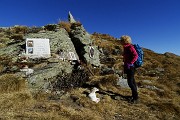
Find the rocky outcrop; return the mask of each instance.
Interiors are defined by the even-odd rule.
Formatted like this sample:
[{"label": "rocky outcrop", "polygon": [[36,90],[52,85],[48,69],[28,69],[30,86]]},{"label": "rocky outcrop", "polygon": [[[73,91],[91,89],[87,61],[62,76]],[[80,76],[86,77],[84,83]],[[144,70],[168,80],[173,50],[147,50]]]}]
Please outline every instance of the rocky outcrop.
[{"label": "rocky outcrop", "polygon": [[22,45],[23,47],[25,45],[25,41],[21,42],[16,42],[18,43],[13,42],[9,43],[10,44],[6,47],[0,49],[0,56],[4,55],[8,55],[12,57],[12,62],[16,62],[18,58],[18,56],[22,49]]},{"label": "rocky outcrop", "polygon": [[87,32],[86,31],[81,23],[73,23],[71,26],[71,31],[70,36],[77,52],[81,60],[82,60],[86,63],[92,64],[92,65],[96,66],[100,66],[100,62],[99,55],[100,53],[98,49],[98,46],[96,46],[92,44],[93,40],[91,37],[91,35]]},{"label": "rocky outcrop", "polygon": [[33,34],[35,33],[33,33],[26,35],[25,38],[45,38],[51,40],[49,41],[50,43],[50,47],[51,53],[57,53],[58,51],[69,52],[74,52],[77,58],[78,58],[78,56],[75,49],[73,44],[66,30],[62,28],[57,31],[58,32],[52,31],[46,31]]},{"label": "rocky outcrop", "polygon": [[68,62],[62,61],[57,62],[59,63],[48,63],[44,66],[41,68],[34,68],[34,73],[30,76],[27,78],[29,84],[28,84],[30,88],[34,88],[32,89],[37,90],[42,89],[46,91],[48,89],[50,89],[51,85],[50,83],[56,81],[56,77],[59,76],[63,75],[65,73],[71,73],[73,68],[72,69],[72,65]]},{"label": "rocky outcrop", "polygon": [[[71,32],[69,33],[63,28],[59,28],[59,26],[54,24],[48,26],[48,29],[43,29],[43,27],[40,31],[33,33],[28,33],[24,36],[22,40],[18,40],[15,42],[11,42],[8,46],[8,47],[0,49],[0,55],[11,55],[14,63],[19,63],[17,64],[21,67],[25,65],[29,67],[28,70],[32,70],[31,74],[27,74],[27,71],[22,68],[16,69],[16,75],[19,75],[27,78],[29,87],[35,89],[41,89],[39,88],[46,90],[50,88],[50,83],[52,83],[56,81],[57,76],[61,76],[65,73],[70,73],[70,75],[75,67],[73,61],[69,60],[67,54],[71,53],[75,53],[74,54],[77,59],[77,60],[81,60],[88,64],[90,64],[94,66],[100,66],[100,63],[98,46],[93,45],[92,42],[91,36],[84,28],[80,23],[76,22],[70,12],[69,13],[69,21],[71,24]],[[28,38],[40,38],[49,39],[50,46],[51,56],[50,58],[30,58],[29,57],[29,60],[25,54],[25,39],[27,39]],[[61,55],[66,56],[65,58],[61,59],[60,57]]]},{"label": "rocky outcrop", "polygon": [[[28,80],[30,84],[29,85],[34,88],[43,88],[48,85],[50,81],[55,81],[56,76],[60,76],[64,73],[71,73],[73,69],[73,65],[67,60],[62,60],[57,57],[53,58],[54,57],[47,59],[46,63],[47,63],[46,65],[41,68],[35,68],[34,73],[34,74],[29,77]],[[38,33],[34,33],[26,35],[25,38],[46,38],[50,40],[50,45],[51,53],[56,55],[59,56],[59,51],[63,52],[65,54],[72,52],[75,54],[77,59],[79,59],[73,44],[68,34],[65,30],[61,28],[57,32],[53,31],[42,31]]]},{"label": "rocky outcrop", "polygon": [[70,23],[76,23],[75,19],[74,18],[70,12],[69,10],[68,19]]}]

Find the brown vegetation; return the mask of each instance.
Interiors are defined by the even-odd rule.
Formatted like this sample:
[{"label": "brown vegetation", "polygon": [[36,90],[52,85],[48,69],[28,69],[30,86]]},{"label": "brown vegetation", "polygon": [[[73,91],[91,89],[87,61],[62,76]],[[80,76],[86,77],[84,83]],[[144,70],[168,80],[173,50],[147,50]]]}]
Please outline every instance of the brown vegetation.
[{"label": "brown vegetation", "polygon": [[[33,91],[27,88],[26,80],[12,73],[7,73],[10,67],[19,63],[13,63],[10,57],[6,56],[0,56],[0,63],[0,119],[11,120],[18,120],[23,119],[31,120],[35,119],[56,120],[128,120],[178,120],[180,116],[180,77],[180,57],[178,56],[163,54],[158,54],[150,50],[144,48],[144,63],[142,67],[137,69],[136,79],[139,88],[138,90],[140,98],[140,102],[137,104],[132,104],[128,103],[126,98],[132,94],[129,88],[122,88],[116,85],[117,77],[114,73],[102,75],[101,72],[101,68],[94,68],[93,66],[89,66],[85,69],[91,74],[80,73],[68,74],[63,77],[59,76],[59,85],[68,86],[61,89],[56,86],[56,89],[67,90],[67,92],[63,92],[61,95],[54,92],[50,93],[46,93],[41,91]],[[92,37],[94,40],[94,44],[98,45],[100,49],[102,48],[105,55],[106,59],[101,56],[101,60],[110,60],[108,62],[104,61],[104,65],[112,68],[117,71],[123,70],[121,65],[122,59],[121,55],[122,51],[122,46],[120,45],[118,40],[110,36],[110,35],[94,33]],[[90,91],[91,87],[97,87],[101,90],[96,94],[100,99],[100,103],[95,103],[88,98],[87,95]],[[70,29],[70,24],[65,22],[59,25],[69,31]],[[151,89],[144,87],[149,85],[150,86],[154,86],[159,89]],[[0,38],[7,37],[9,39],[7,30],[5,34],[0,36]],[[16,29],[14,34],[20,34],[22,30]],[[33,66],[40,67],[47,63],[40,63]],[[70,87],[74,80],[77,82],[76,86]],[[151,81],[149,84],[142,81],[147,80]],[[4,42],[7,40],[0,39]]]},{"label": "brown vegetation", "polygon": [[61,21],[59,23],[60,28],[64,28],[69,34],[71,30],[71,24],[69,22]]},{"label": "brown vegetation", "polygon": [[25,79],[24,79],[13,74],[5,74],[1,76],[0,77],[0,93],[6,93],[19,91],[24,89],[25,87]]},{"label": "brown vegetation", "polygon": [[49,25],[45,25],[44,28],[46,30],[51,31],[55,31],[55,30],[57,26],[54,24],[47,24]]}]

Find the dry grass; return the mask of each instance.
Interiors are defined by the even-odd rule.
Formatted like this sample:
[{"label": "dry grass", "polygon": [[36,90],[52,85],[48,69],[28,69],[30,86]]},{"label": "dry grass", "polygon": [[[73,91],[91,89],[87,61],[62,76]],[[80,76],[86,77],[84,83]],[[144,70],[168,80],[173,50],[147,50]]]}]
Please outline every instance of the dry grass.
[{"label": "dry grass", "polygon": [[2,32],[0,32],[0,49],[6,47],[8,42],[10,42],[10,39],[9,38],[4,31]]},{"label": "dry grass", "polygon": [[28,27],[26,26],[16,26],[12,28],[11,27],[11,32],[17,34],[23,34],[27,33],[28,29]]},{"label": "dry grass", "polygon": [[0,65],[0,72],[1,74],[4,70],[5,69],[3,65]]},{"label": "dry grass", "polygon": [[[131,92],[129,88],[122,88],[116,85],[117,77],[116,75],[112,74],[100,76],[100,68],[93,69],[93,66],[88,66],[92,73],[87,84],[93,87],[96,86],[101,90],[96,94],[99,99],[100,97],[100,102],[96,103],[90,100],[87,95],[90,91],[90,87],[77,87],[70,90],[62,95],[58,95],[53,93],[45,93],[41,91],[33,92],[28,89],[24,78],[19,77],[14,74],[3,74],[4,68],[13,64],[11,58],[6,56],[0,56],[0,74],[1,72],[0,81],[0,119],[7,120],[35,120],[33,119],[42,120],[133,120],[178,120],[180,116],[180,99],[179,95],[180,87],[180,80],[179,82],[180,74],[180,58],[178,57],[162,55],[163,54],[157,54],[150,50],[144,49],[145,55],[144,63],[143,67],[139,68],[135,77],[138,83],[142,83],[142,85],[148,85],[155,86],[163,91],[158,90],[148,89],[144,87],[138,89],[140,100],[139,104],[130,104],[123,96],[130,96]],[[96,34],[92,37],[94,37],[94,44],[98,44],[102,48],[107,48],[110,56],[116,60],[113,65],[107,63],[108,67],[113,67],[118,70],[123,70],[121,65],[122,59],[121,55],[112,55],[113,50],[117,49],[121,50],[121,47],[116,39],[107,35]],[[41,63],[34,65],[34,68],[42,67],[47,65],[47,63]],[[157,72],[156,68],[163,68],[165,71]],[[153,83],[143,83],[142,80],[149,80]],[[155,76],[151,76],[150,72],[156,72]],[[113,98],[114,96],[121,98],[117,100]]]},{"label": "dry grass", "polygon": [[60,21],[59,24],[60,28],[64,28],[69,34],[71,30],[71,23],[64,21]]},{"label": "dry grass", "polygon": [[[132,105],[126,101],[122,100],[115,100],[111,98],[108,94],[97,93],[97,95],[100,99],[100,103],[95,103],[88,98],[84,92],[90,90],[86,88],[77,88],[70,91],[61,97],[57,100],[52,100],[54,99],[49,100],[50,96],[52,97],[54,95],[40,92],[36,93],[31,93],[27,91],[15,92],[1,95],[0,104],[1,116],[0,118],[5,119],[45,119],[49,120],[53,119],[72,120],[100,120],[123,119],[128,120],[133,119],[137,120],[141,119],[144,120],[146,119],[151,120],[151,119],[155,120],[172,118],[177,120],[179,112],[179,100],[180,100],[178,96],[172,100],[170,99],[161,98],[157,96],[156,91],[153,91],[145,89],[140,89],[139,92],[141,100],[141,103]],[[109,83],[114,82],[109,78],[113,78],[112,76],[108,76],[109,79],[105,79],[103,76],[95,79],[99,79],[100,84],[104,85],[112,85]],[[131,91],[117,88],[116,93],[123,95],[127,95]],[[107,86],[104,90],[108,89],[112,90],[113,89]]]},{"label": "dry grass", "polygon": [[122,47],[116,38],[113,37],[107,34],[103,34],[95,33],[93,34],[92,35],[92,39],[94,39],[93,43],[101,48],[106,49],[109,51],[109,54],[112,54],[114,49],[120,49],[118,50],[122,51]]},{"label": "dry grass", "polygon": [[6,43],[10,41],[10,39],[6,37],[2,37],[1,39],[0,37],[0,42],[2,43]]},{"label": "dry grass", "polygon": [[23,34],[13,34],[12,36],[11,34],[11,39],[18,40],[23,40]]},{"label": "dry grass", "polygon": [[20,77],[15,76],[17,75],[11,74],[5,74],[1,76],[0,77],[0,93],[3,93],[14,92],[23,90],[25,87],[25,79],[24,79]]},{"label": "dry grass", "polygon": [[47,24],[49,25],[45,25],[44,28],[46,30],[51,31],[55,31],[55,30],[57,26],[54,24]]}]

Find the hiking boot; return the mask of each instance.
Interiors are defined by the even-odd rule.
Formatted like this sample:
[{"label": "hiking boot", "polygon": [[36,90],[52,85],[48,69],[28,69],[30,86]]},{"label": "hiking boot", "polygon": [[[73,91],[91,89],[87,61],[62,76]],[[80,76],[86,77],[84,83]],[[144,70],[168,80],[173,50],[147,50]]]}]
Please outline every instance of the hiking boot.
[{"label": "hiking boot", "polygon": [[128,103],[135,104],[139,103],[139,99],[133,99],[133,98],[128,101],[130,102]]}]

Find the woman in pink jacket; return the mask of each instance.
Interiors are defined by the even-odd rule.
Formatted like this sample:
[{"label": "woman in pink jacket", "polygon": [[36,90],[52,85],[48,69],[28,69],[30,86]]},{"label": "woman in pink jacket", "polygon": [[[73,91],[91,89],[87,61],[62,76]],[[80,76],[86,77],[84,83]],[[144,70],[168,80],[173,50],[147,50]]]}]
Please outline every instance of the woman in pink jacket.
[{"label": "woman in pink jacket", "polygon": [[125,36],[121,36],[120,40],[122,45],[123,45],[124,51],[123,55],[124,67],[124,73],[127,74],[127,80],[128,84],[131,89],[132,93],[132,98],[130,100],[131,103],[133,103],[137,102],[138,98],[137,86],[136,85],[134,77],[135,71],[134,62],[137,60],[138,56],[138,55],[133,45],[132,46],[131,37],[124,35]]}]

